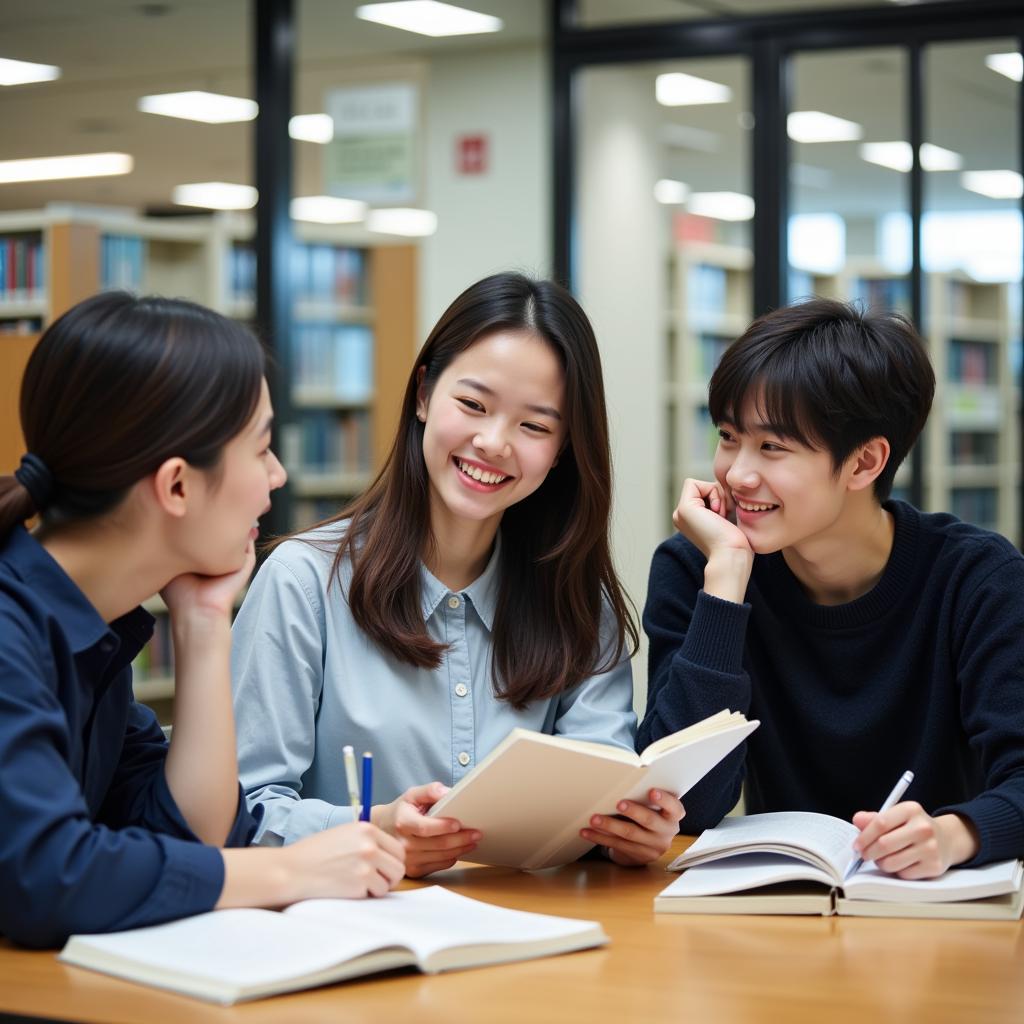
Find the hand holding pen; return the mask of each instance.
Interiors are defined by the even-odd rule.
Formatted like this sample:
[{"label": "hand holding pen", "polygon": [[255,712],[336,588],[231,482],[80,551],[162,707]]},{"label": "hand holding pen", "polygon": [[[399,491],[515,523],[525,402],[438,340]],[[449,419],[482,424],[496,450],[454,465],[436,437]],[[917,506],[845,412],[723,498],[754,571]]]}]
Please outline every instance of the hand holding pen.
[{"label": "hand holding pen", "polygon": [[[970,860],[978,852],[979,844],[973,824],[955,813],[931,817],[917,801],[900,801],[913,774],[908,771],[878,812],[861,811],[854,815],[853,822],[862,832],[854,845],[863,860],[873,861],[878,870],[906,879],[922,879],[938,877],[950,867]],[[847,878],[856,868],[852,864]],[[903,779],[910,776],[905,785]]]}]

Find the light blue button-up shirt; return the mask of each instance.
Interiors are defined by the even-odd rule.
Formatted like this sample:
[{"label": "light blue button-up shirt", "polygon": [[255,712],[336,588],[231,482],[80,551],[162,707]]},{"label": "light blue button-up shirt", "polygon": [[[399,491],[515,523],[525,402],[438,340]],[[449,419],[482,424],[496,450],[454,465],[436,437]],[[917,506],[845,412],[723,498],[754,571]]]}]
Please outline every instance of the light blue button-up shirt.
[{"label": "light blue button-up shirt", "polygon": [[[483,574],[463,591],[451,592],[421,565],[422,612],[430,637],[450,646],[436,669],[415,668],[382,651],[357,626],[337,581],[327,588],[338,527],[328,526],[305,536],[327,543],[327,550],[299,539],[277,547],[254,579],[234,625],[232,671],[241,778],[251,807],[262,803],[265,814],[256,840],[265,844],[286,843],[352,819],[342,757],[344,744],[374,753],[373,803],[390,802],[411,786],[438,780],[450,786],[459,781],[516,726],[633,749],[636,720],[632,707],[632,675],[628,657],[569,691],[518,710],[494,697],[491,670],[492,630],[499,586],[498,544]],[[342,566],[342,588],[347,592],[352,569]]]}]

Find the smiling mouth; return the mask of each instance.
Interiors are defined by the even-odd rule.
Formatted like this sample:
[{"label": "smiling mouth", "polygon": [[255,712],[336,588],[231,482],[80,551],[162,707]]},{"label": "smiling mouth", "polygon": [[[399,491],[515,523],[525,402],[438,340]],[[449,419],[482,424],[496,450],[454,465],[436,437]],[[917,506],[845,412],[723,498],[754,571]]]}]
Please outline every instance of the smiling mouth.
[{"label": "smiling mouth", "polygon": [[766,503],[759,503],[745,502],[738,499],[734,496],[734,500],[738,508],[749,513],[756,513],[772,511],[780,507],[776,504]]},{"label": "smiling mouth", "polygon": [[499,486],[513,479],[513,477],[493,471],[484,470],[474,464],[453,455],[453,460],[460,473],[477,483],[489,486]]}]

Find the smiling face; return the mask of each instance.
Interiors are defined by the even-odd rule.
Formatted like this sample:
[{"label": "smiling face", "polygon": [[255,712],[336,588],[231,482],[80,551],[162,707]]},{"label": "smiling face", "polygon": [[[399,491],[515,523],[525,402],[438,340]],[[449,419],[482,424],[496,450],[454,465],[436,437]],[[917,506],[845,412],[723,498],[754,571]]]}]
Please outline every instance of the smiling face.
[{"label": "smiling face", "polygon": [[825,534],[838,523],[846,506],[849,479],[854,470],[856,459],[852,457],[835,473],[831,454],[825,450],[817,450],[787,437],[762,420],[754,402],[743,409],[744,432],[728,421],[719,423],[719,441],[714,461],[714,476],[731,496],[736,504],[736,521],[755,552],[762,554],[794,547]]},{"label": "smiling face", "polygon": [[452,360],[427,394],[422,384],[417,398],[417,416],[424,422],[423,453],[429,478],[432,522],[438,526],[438,516],[480,522],[493,519],[496,525],[505,509],[520,501],[540,487],[557,458],[565,439],[564,374],[557,354],[545,340],[531,333],[498,331],[475,342]]},{"label": "smiling face", "polygon": [[256,410],[245,428],[224,446],[218,474],[200,472],[200,496],[190,517],[191,553],[196,563],[194,571],[207,575],[216,575],[236,571],[243,563],[247,546],[258,536],[258,520],[270,507],[270,493],[284,484],[287,474],[269,446],[273,416],[268,387],[264,379]]}]

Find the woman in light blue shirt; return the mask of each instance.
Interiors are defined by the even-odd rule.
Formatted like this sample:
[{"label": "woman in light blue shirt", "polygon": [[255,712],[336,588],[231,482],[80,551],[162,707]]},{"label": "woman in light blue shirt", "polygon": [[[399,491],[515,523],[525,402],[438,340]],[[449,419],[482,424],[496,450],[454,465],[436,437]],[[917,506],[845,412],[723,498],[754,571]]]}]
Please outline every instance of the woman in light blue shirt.
[{"label": "woman in light blue shirt", "polygon": [[[241,775],[251,806],[262,806],[261,843],[288,843],[351,818],[341,758],[342,744],[376,751],[373,823],[404,840],[410,876],[438,871],[471,852],[481,835],[468,823],[424,816],[429,807],[517,726],[634,749],[630,656],[636,645],[636,628],[611,561],[608,538],[612,478],[600,358],[591,326],[575,300],[556,284],[507,273],[480,280],[455,300],[432,331],[410,375],[391,456],[367,492],[325,524],[277,545],[258,574],[236,620],[232,668]],[[673,794],[651,791],[649,804],[623,802],[616,817],[596,816],[583,834],[622,864],[644,864],[663,854],[676,832],[683,808]]]}]

